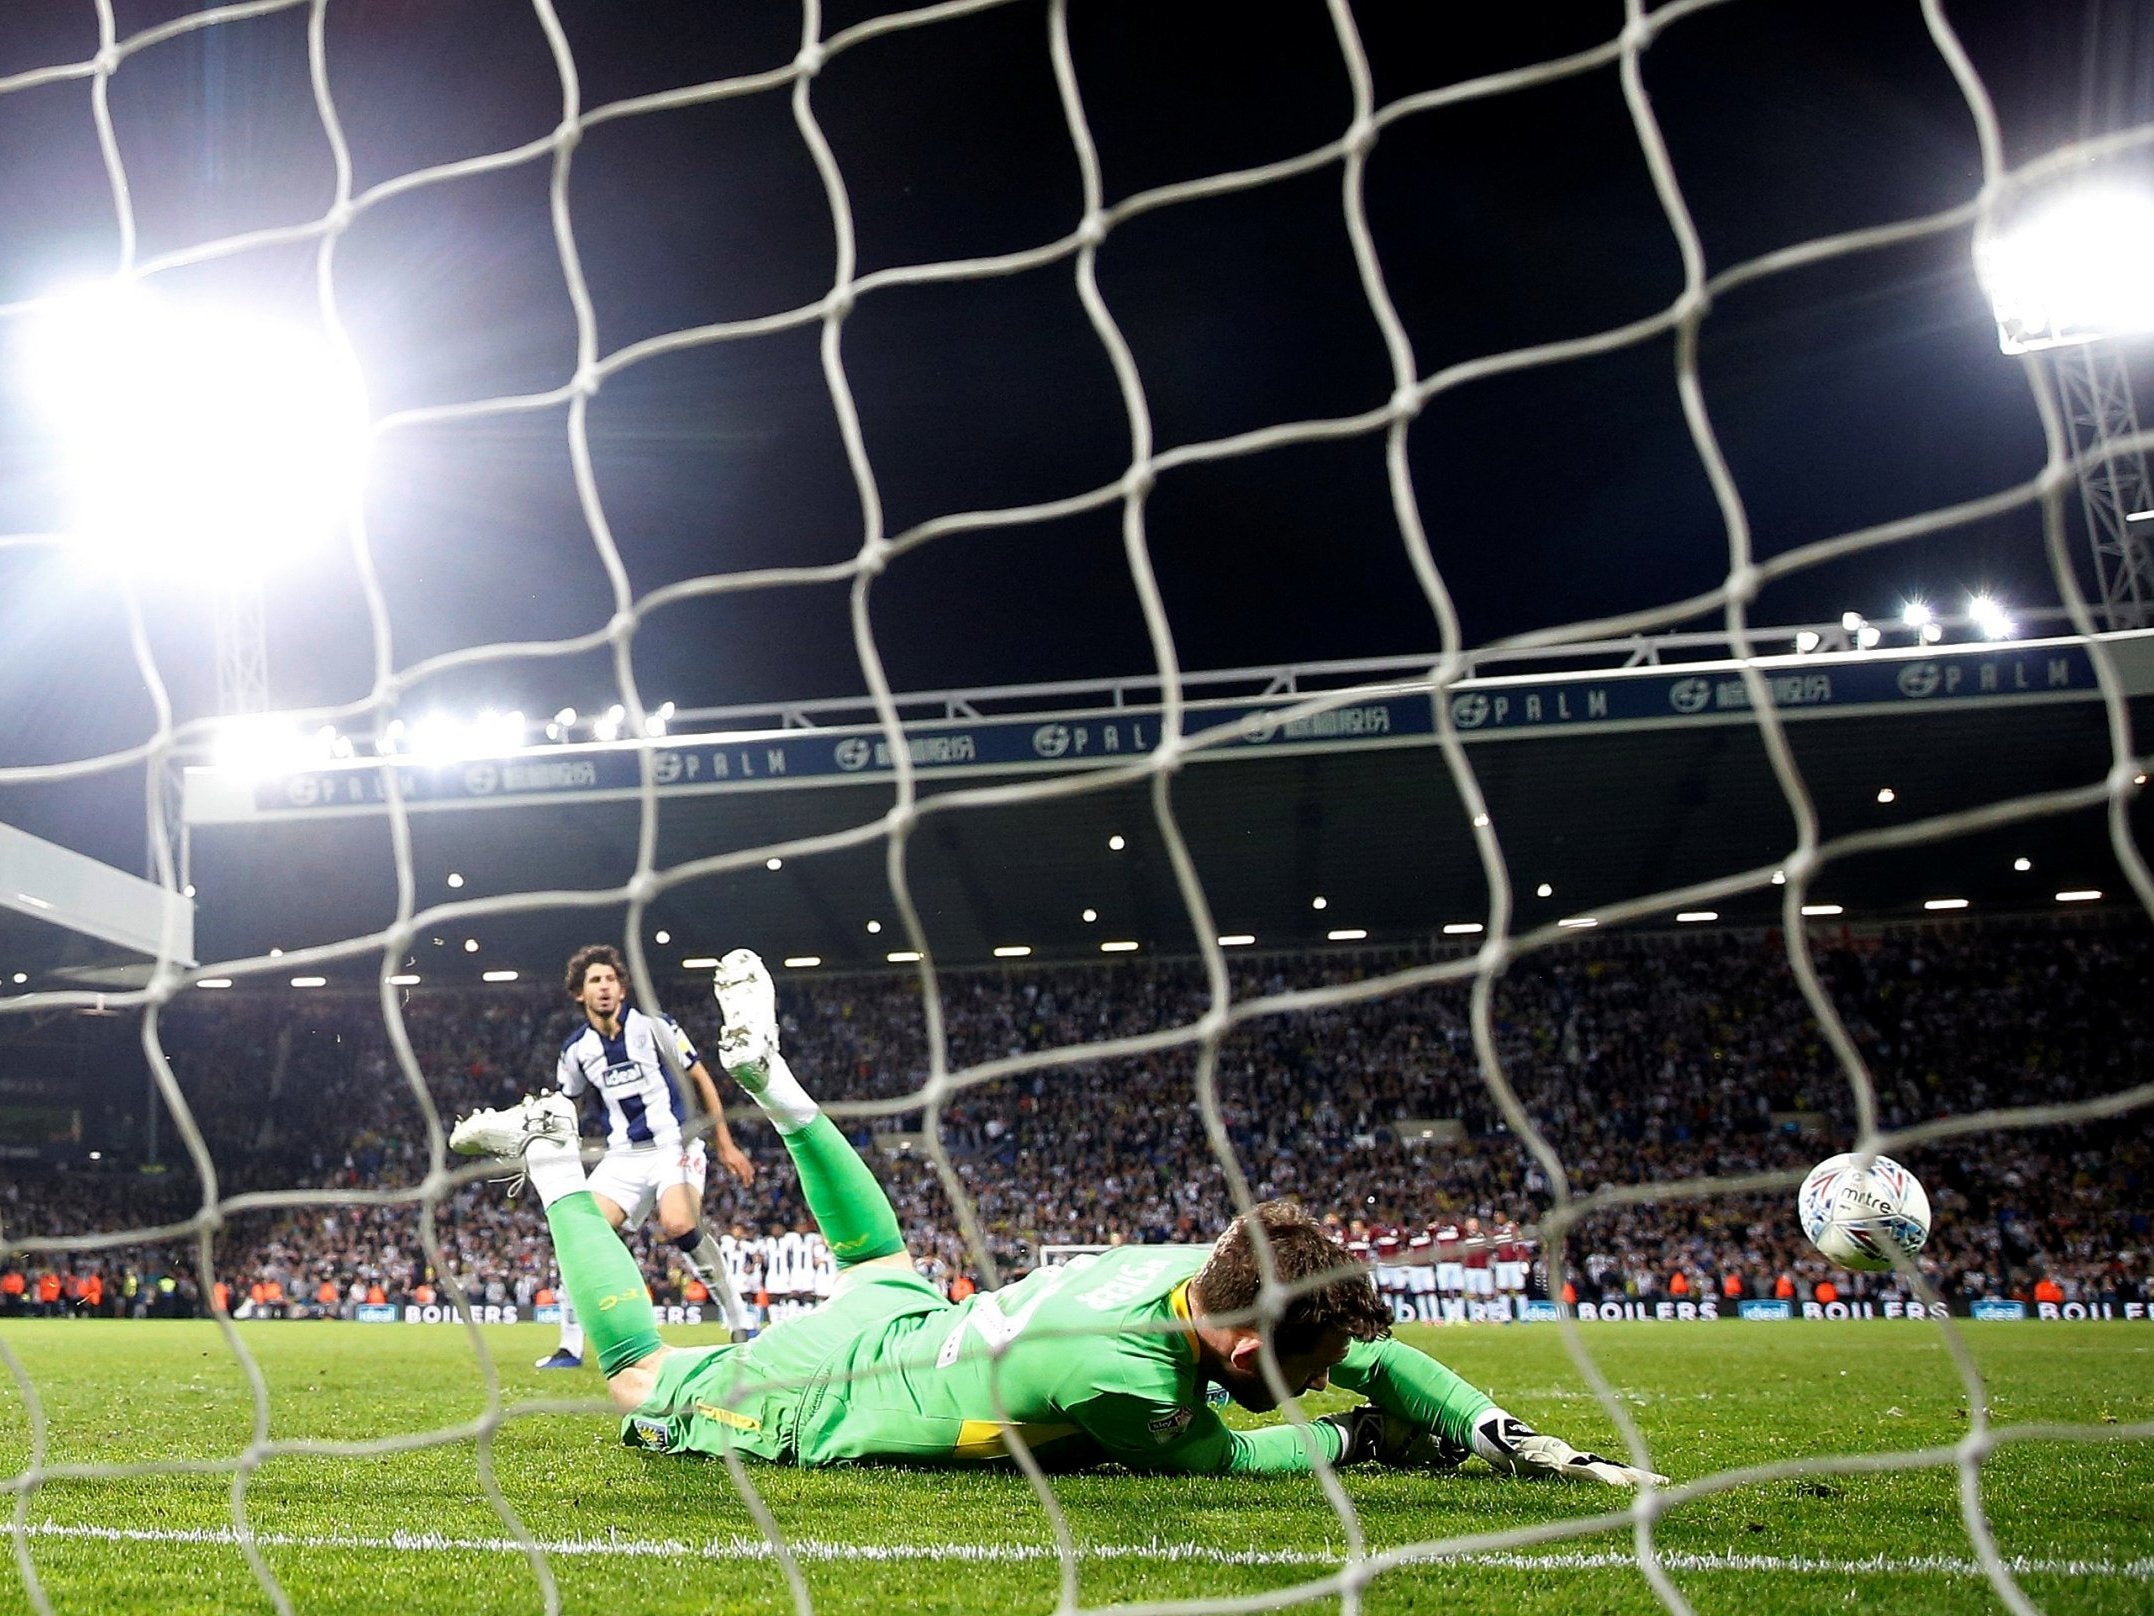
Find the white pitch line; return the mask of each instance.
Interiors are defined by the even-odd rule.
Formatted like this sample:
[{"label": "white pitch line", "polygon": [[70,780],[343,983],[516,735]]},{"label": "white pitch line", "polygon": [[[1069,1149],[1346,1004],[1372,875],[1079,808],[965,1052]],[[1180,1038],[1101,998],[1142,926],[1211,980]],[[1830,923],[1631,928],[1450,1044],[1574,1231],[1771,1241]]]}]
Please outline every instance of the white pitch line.
[{"label": "white pitch line", "polygon": [[[1926,1575],[1973,1578],[1986,1576],[1978,1561],[1938,1555],[1839,1559],[1751,1554],[1709,1554],[1663,1551],[1659,1560],[1669,1570],[1691,1572]],[[797,1561],[813,1563],[898,1562],[1030,1563],[1055,1560],[1053,1545],[1013,1544],[875,1545],[802,1538],[786,1545]],[[1333,1569],[1344,1563],[1335,1553],[1288,1549],[1225,1549],[1195,1542],[1148,1542],[1080,1546],[1076,1558],[1089,1561],[1154,1560],[1237,1566],[1300,1566]],[[612,1558],[771,1559],[775,1550],[764,1539],[740,1537],[693,1542],[610,1537],[538,1540],[547,1556]],[[382,1536],[257,1532],[252,1540],[263,1548],[523,1554],[524,1546],[508,1537],[458,1538],[437,1533],[397,1532]],[[27,1525],[26,1535],[35,1538],[170,1545],[237,1546],[233,1528],[153,1529],[60,1524],[49,1520]],[[1627,1552],[1494,1552],[1446,1557],[1445,1562],[1474,1568],[1526,1571],[1632,1569],[1638,1562]],[[2004,1563],[2015,1574],[2154,1582],[2154,1557],[2123,1562],[2009,1557]]]}]

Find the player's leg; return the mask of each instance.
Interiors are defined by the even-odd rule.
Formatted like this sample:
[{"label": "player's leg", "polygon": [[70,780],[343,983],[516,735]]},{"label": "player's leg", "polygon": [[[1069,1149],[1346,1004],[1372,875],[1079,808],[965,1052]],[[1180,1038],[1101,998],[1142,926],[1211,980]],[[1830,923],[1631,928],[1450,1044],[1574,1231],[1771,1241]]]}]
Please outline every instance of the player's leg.
[{"label": "player's leg", "polygon": [[709,1291],[737,1340],[745,1337],[750,1321],[727,1273],[717,1242],[700,1221],[699,1212],[706,1179],[707,1157],[702,1141],[693,1141],[681,1154],[681,1162],[657,1197],[657,1208],[661,1231],[681,1255],[684,1262]]},{"label": "player's leg", "polygon": [[724,956],[713,988],[726,1021],[718,1049],[726,1069],[772,1121],[798,1170],[803,1196],[840,1269],[875,1264],[913,1270],[894,1209],[866,1163],[802,1087],[779,1052],[774,987],[765,965],[751,950],[739,949]]},{"label": "player's leg", "polygon": [[[535,1361],[535,1367],[542,1369],[574,1370],[582,1367],[586,1333],[565,1283],[559,1303],[559,1335],[556,1349]],[[626,1220],[626,1213],[620,1203],[621,1187],[608,1180],[601,1182],[613,1155],[609,1154],[599,1165],[598,1174],[587,1184],[596,1205],[611,1227],[618,1231]]]},{"label": "player's leg", "polygon": [[519,1159],[544,1208],[565,1284],[586,1327],[616,1406],[626,1411],[641,1406],[655,1384],[657,1367],[669,1350],[659,1338],[649,1294],[634,1259],[587,1186],[578,1148],[575,1113],[571,1102],[557,1095],[531,1096],[515,1107],[478,1112],[457,1122],[449,1142],[458,1153]]}]

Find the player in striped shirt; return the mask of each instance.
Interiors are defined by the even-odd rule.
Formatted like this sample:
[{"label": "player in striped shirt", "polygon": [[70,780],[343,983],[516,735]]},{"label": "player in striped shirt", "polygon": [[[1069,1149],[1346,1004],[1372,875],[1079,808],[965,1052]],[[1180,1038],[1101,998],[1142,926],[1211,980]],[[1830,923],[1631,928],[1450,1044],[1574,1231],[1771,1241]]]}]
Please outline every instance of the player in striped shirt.
[{"label": "player in striped shirt", "polygon": [[[692,1114],[661,1048],[670,1049],[679,1069],[694,1085],[703,1115],[711,1117],[718,1161],[744,1185],[753,1182],[754,1165],[732,1140],[713,1082],[687,1035],[669,1015],[652,1016],[626,1004],[627,972],[618,950],[603,943],[579,948],[566,966],[565,986],[584,1012],[584,1021],[561,1047],[554,1086],[572,1101],[590,1092],[601,1096],[606,1116],[606,1153],[590,1173],[589,1186],[599,1210],[615,1230],[640,1224],[655,1208],[662,1233],[716,1299],[735,1334],[744,1334],[749,1323],[712,1235],[701,1227],[700,1212],[708,1167],[704,1141],[685,1137]],[[536,1366],[571,1369],[581,1367],[584,1330],[572,1301],[563,1299],[559,1346]]]}]

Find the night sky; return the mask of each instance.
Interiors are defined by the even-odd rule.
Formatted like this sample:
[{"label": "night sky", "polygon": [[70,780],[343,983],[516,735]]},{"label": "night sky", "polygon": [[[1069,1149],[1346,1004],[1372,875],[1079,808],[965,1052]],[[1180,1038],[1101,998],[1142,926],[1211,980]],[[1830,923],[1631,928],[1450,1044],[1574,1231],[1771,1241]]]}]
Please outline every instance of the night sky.
[{"label": "night sky", "polygon": [[[2039,467],[2042,445],[2024,371],[2001,355],[1962,230],[1773,277],[1724,297],[1703,327],[1704,393],[1765,554],[2012,485]],[[1415,495],[1470,644],[1679,599],[1720,581],[1727,539],[1678,412],[1671,338],[1440,393],[1410,433]],[[1419,372],[1645,318],[1678,294],[1682,274],[1612,67],[1392,123],[1369,159],[1366,212]],[[1713,273],[1793,243],[1963,203],[1980,181],[1973,123],[1911,0],[1732,0],[1673,25],[1644,58],[1645,81]],[[1098,255],[1098,286],[1135,355],[1159,449],[1381,406],[1393,385],[1380,334],[1354,268],[1334,163],[1250,191],[1147,211],[1114,228]],[[1114,482],[1129,462],[1129,421],[1065,256],[1016,274],[866,292],[842,327],[842,356],[890,534],[938,516],[1064,498]],[[634,593],[729,570],[845,563],[861,546],[863,518],[810,322],[649,359],[609,378],[589,412],[595,476]],[[1081,216],[1080,172],[1055,92],[1044,3],[1022,0],[874,37],[826,61],[809,100],[845,179],[861,274],[1054,242]],[[672,330],[799,309],[830,288],[836,236],[784,88],[594,124],[573,154],[570,208],[604,353]],[[1147,502],[1148,544],[1185,669],[1432,652],[1438,632],[1393,520],[1378,431],[1169,471]],[[470,646],[590,634],[611,615],[609,588],[572,486],[563,406],[394,431],[377,445],[365,522],[398,667]],[[406,192],[363,210],[336,245],[335,294],[378,414],[559,387],[574,368],[574,328],[548,211],[549,155]],[[1336,137],[1350,116],[1349,77],[1324,6],[1084,2],[1072,6],[1071,49],[1110,204],[1159,186],[1289,157]],[[178,36],[126,60],[110,89],[144,257],[323,214],[335,175],[306,84],[306,7]],[[1153,661],[1113,506],[938,539],[896,560],[872,591],[875,635],[898,690],[1144,673]],[[336,0],[327,23],[331,86],[361,192],[399,175],[544,138],[563,97],[539,22],[520,0]],[[12,366],[28,298],[114,266],[119,245],[84,78],[0,94],[0,534],[44,532],[62,521],[50,446]],[[0,549],[0,768],[83,757],[145,739],[155,723],[112,580],[44,545]],[[2015,163],[2083,134],[2154,117],[2154,25],[2116,0],[1973,4],[1946,5],[1997,103]],[[634,645],[643,699],[697,707],[861,692],[842,582],[679,603],[647,614]],[[562,2],[584,106],[785,66],[800,46],[795,8]],[[2027,511],[1789,579],[1759,601],[1757,623],[1890,614],[1912,593],[1954,610],[1978,586],[2030,607],[2056,599]],[[1379,103],[1612,39],[1620,4],[1354,7]],[[271,694],[280,707],[353,702],[368,693],[374,651],[357,567],[338,551],[295,560],[269,584]],[[404,707],[599,708],[616,698],[606,657],[591,653],[467,667],[407,696]],[[315,248],[300,242],[162,275],[170,292],[308,313]],[[143,602],[160,669],[181,720],[210,710],[207,602],[168,586]],[[0,77],[89,55],[93,8],[48,2],[0,20]],[[78,845],[98,841],[59,789],[0,784],[0,814]],[[129,802],[99,856],[139,857],[140,795]],[[122,37],[192,8],[120,3]],[[829,5],[824,38],[896,7]]]}]

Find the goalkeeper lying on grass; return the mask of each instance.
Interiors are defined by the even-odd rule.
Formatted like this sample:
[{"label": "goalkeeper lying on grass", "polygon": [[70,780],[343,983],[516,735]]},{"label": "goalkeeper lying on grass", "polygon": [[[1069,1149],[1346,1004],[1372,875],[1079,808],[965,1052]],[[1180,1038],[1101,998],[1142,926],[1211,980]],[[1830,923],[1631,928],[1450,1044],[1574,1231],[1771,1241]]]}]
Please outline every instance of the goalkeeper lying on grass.
[{"label": "goalkeeper lying on grass", "polygon": [[[804,1196],[842,1271],[830,1302],[742,1344],[689,1349],[664,1346],[637,1266],[586,1190],[571,1102],[550,1094],[460,1120],[450,1142],[460,1153],[518,1157],[545,1206],[561,1269],[624,1420],[624,1440],[661,1452],[736,1453],[809,1467],[851,1462],[946,1463],[1003,1458],[1011,1431],[1050,1469],[1119,1463],[1133,1470],[1207,1473],[1308,1471],[1318,1457],[1330,1463],[1457,1464],[1474,1453],[1503,1471],[1588,1477],[1619,1487],[1664,1480],[1533,1431],[1425,1354],[1396,1341],[1370,1276],[1298,1205],[1274,1200],[1236,1219],[1207,1254],[1138,1245],[1052,1269],[954,1305],[916,1273],[888,1199],[859,1155],[805,1092],[779,1053],[772,980],[755,954],[739,949],[721,963],[715,989],[726,1020],[719,1058],[775,1124],[796,1164]],[[1370,1400],[1348,1414],[1245,1432],[1229,1429],[1206,1402],[1210,1383],[1250,1411],[1277,1407],[1256,1319],[1261,1267],[1251,1224],[1260,1222],[1280,1280],[1295,1291],[1270,1331],[1279,1378],[1295,1394],[1337,1382]]]}]

